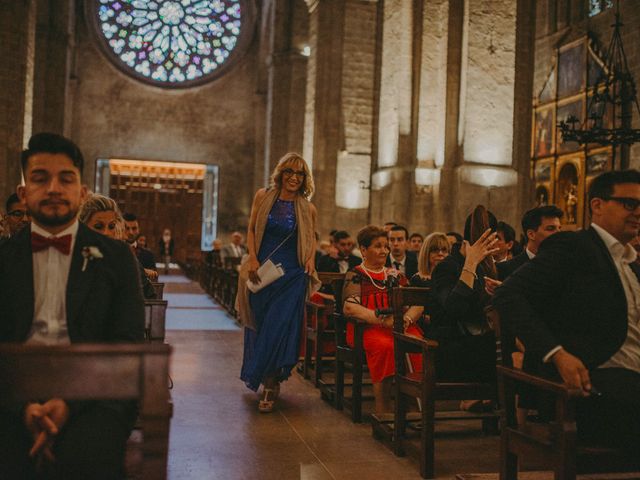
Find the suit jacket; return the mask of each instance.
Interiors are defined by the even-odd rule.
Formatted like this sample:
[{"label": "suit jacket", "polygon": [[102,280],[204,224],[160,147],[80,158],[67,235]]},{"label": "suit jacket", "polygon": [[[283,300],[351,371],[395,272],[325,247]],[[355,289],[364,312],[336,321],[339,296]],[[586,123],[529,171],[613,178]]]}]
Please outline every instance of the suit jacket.
[{"label": "suit jacket", "polygon": [[[340,273],[339,265],[339,261],[328,255],[325,255],[320,258],[317,269],[320,272],[331,272]],[[351,270],[362,263],[362,259],[352,254],[347,257],[348,267],[347,271]]]},{"label": "suit jacket", "polygon": [[[133,342],[142,341],[144,337],[144,304],[141,291],[137,262],[128,245],[94,232],[80,223],[72,255],[66,295],[66,303],[68,334],[72,343],[93,342]],[[30,237],[31,227],[26,227],[0,247],[0,342],[25,342],[30,332],[34,313],[33,267]],[[86,271],[82,271],[84,260],[82,249],[91,246],[98,247],[104,258],[95,258],[87,262]]]},{"label": "suit jacket", "polygon": [[[417,273],[418,269],[417,254],[413,251],[406,251],[405,256],[406,254],[405,265],[405,270],[404,275],[409,279],[413,277]],[[386,262],[386,266],[389,267],[393,266],[391,260],[391,255],[389,255]]]},{"label": "suit jacket", "polygon": [[519,268],[530,260],[530,259],[525,250],[518,255],[507,261],[503,262],[496,263],[498,274],[498,279],[503,281]]},{"label": "suit jacket", "polygon": [[154,255],[151,251],[145,248],[137,247],[136,250],[136,255],[140,263],[145,269],[156,270],[156,263]]},{"label": "suit jacket", "polygon": [[526,350],[525,365],[539,366],[544,356],[556,346],[562,345],[564,349],[581,359],[588,368],[595,368],[609,359],[622,345],[626,338],[628,325],[626,297],[617,269],[605,244],[593,228],[581,231],[557,233],[543,242],[536,257],[512,274],[496,291],[493,302],[501,316],[503,326],[523,342]]},{"label": "suit jacket", "polygon": [[[222,247],[220,254],[223,262],[225,258],[232,257],[236,257],[234,250],[230,243]],[[247,249],[245,245],[241,245],[238,247],[242,253],[242,255],[241,256],[247,253]]]}]

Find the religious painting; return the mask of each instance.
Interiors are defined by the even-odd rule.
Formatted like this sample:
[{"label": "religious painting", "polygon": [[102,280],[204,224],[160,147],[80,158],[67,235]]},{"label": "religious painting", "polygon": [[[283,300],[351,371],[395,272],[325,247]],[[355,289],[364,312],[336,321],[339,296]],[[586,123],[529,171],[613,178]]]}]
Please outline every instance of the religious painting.
[{"label": "religious painting", "polygon": [[[562,121],[568,122],[572,119],[576,119],[575,127],[580,129],[583,119],[583,105],[584,103],[582,95],[576,99],[557,108],[557,122],[558,126]],[[576,142],[564,142],[559,128],[557,128],[556,133],[557,144],[556,151],[559,153],[568,153],[578,150],[581,146]]]},{"label": "religious painting", "polygon": [[565,213],[561,223],[568,225],[578,226],[582,219],[582,193],[580,187],[581,183],[580,178],[580,166],[579,159],[574,158],[565,161],[559,162],[556,184],[556,205]]},{"label": "religious painting", "polygon": [[533,146],[534,152],[534,157],[541,157],[550,155],[552,153],[554,129],[554,107],[552,104],[551,106],[537,109],[535,113],[534,138],[534,142]]},{"label": "religious painting", "polygon": [[539,103],[544,103],[549,102],[555,100],[556,94],[556,69],[554,65],[546,81],[538,98]]},{"label": "religious painting", "polygon": [[562,98],[576,94],[582,91],[585,87],[585,55],[586,43],[584,39],[561,48],[558,55],[558,97]]},{"label": "religious painting", "polygon": [[534,170],[534,180],[537,182],[546,182],[551,180],[552,176],[552,165],[553,167],[552,159],[548,159],[542,160],[536,162]]},{"label": "religious painting", "polygon": [[536,207],[546,206],[550,204],[551,200],[548,187],[541,185],[536,188],[535,196],[536,203]]},{"label": "religious painting", "polygon": [[589,152],[586,158],[586,172],[587,176],[596,175],[611,170],[611,165],[612,157],[611,150],[608,148],[604,150]]}]

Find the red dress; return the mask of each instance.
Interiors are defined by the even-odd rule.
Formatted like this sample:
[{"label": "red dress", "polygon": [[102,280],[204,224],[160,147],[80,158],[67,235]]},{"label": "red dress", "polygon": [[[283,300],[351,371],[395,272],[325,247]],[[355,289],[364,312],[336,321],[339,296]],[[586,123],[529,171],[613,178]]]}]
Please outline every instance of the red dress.
[{"label": "red dress", "polygon": [[[363,345],[370,374],[373,382],[379,384],[384,378],[395,375],[393,330],[379,325],[369,325],[364,326],[363,337]],[[359,297],[361,305],[371,310],[389,308],[389,298],[385,280],[390,269],[377,273],[366,271],[360,265],[353,269],[353,276],[350,281],[360,285]],[[421,354],[411,354],[410,361],[414,371],[421,371]],[[346,338],[349,345],[353,347],[354,339],[354,330],[353,325],[347,324]],[[419,327],[412,325],[406,330],[407,334],[423,338],[423,333]],[[406,277],[400,275],[399,280],[400,286],[407,286]],[[345,294],[345,300],[349,300]]]}]

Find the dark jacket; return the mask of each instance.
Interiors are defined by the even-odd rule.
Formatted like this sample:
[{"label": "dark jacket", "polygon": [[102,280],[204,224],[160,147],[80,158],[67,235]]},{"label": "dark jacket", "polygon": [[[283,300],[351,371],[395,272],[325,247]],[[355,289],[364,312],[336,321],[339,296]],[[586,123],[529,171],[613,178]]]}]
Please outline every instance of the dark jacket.
[{"label": "dark jacket", "polygon": [[149,250],[145,248],[137,247],[136,250],[136,255],[140,263],[145,269],[156,270],[156,261],[153,253]]},{"label": "dark jacket", "polygon": [[[110,239],[103,235],[94,232],[81,223],[78,229],[68,280],[66,302],[68,334],[72,343],[91,342],[131,342],[142,341],[144,337],[144,307],[136,259],[126,243]],[[24,342],[30,333],[34,312],[33,267],[30,237],[31,229],[26,227],[0,247],[0,342]],[[82,248],[96,246],[104,256],[89,261],[83,273],[82,268],[84,261]]]},{"label": "dark jacket", "polygon": [[[413,277],[417,273],[418,269],[418,265],[417,256],[416,252],[412,251],[405,251],[406,258],[405,263],[405,270],[404,275],[409,279]],[[391,255],[387,256],[386,267],[392,267]]]},{"label": "dark jacket", "polygon": [[[338,262],[339,261],[328,255],[324,255],[319,259],[318,264],[317,271],[322,272],[329,272],[340,273],[339,264]],[[347,257],[348,267],[347,271],[351,270],[362,263],[362,259],[352,254]]]},{"label": "dark jacket", "polygon": [[609,359],[621,346],[626,339],[628,322],[626,297],[616,268],[605,244],[593,228],[581,231],[557,233],[543,242],[536,257],[512,274],[496,292],[493,302],[501,317],[502,324],[522,341],[526,350],[525,358],[526,364],[539,365],[543,357],[556,346],[562,345],[564,349],[581,359],[588,368],[595,368]]},{"label": "dark jacket", "polygon": [[431,323],[427,337],[438,339],[453,338],[468,336],[486,330],[486,320],[484,310],[489,301],[489,297],[485,292],[485,285],[484,278],[486,274],[481,265],[476,270],[477,277],[472,288],[459,280],[465,262],[465,258],[456,247],[453,252],[435,267],[432,276],[432,294],[433,302]]},{"label": "dark jacket", "polygon": [[498,279],[503,281],[519,268],[530,260],[530,259],[525,250],[523,252],[509,260],[504,262],[496,263],[498,274]]}]

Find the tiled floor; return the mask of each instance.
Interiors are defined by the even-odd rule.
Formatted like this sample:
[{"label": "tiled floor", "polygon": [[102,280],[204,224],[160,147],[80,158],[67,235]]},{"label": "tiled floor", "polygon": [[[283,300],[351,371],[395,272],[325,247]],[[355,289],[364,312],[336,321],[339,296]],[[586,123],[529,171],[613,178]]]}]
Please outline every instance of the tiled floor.
[{"label": "tiled floor", "polygon": [[[258,414],[257,409],[257,395],[246,388],[238,378],[242,355],[242,333],[231,319],[200,291],[198,285],[186,283],[183,277],[166,276],[165,298],[169,300],[167,341],[175,347],[172,367],[174,412],[171,428],[169,466],[169,479],[174,480],[254,480],[302,480],[349,479],[362,480],[419,478],[417,461],[412,458],[398,458],[372,437],[369,425],[353,425],[346,414],[336,411],[320,399],[318,391],[296,373],[283,385],[277,411],[271,414]],[[498,467],[498,438],[481,436],[478,425],[449,424],[438,428],[442,431],[436,443],[436,469],[439,478],[453,479],[456,472],[496,472]]]}]

